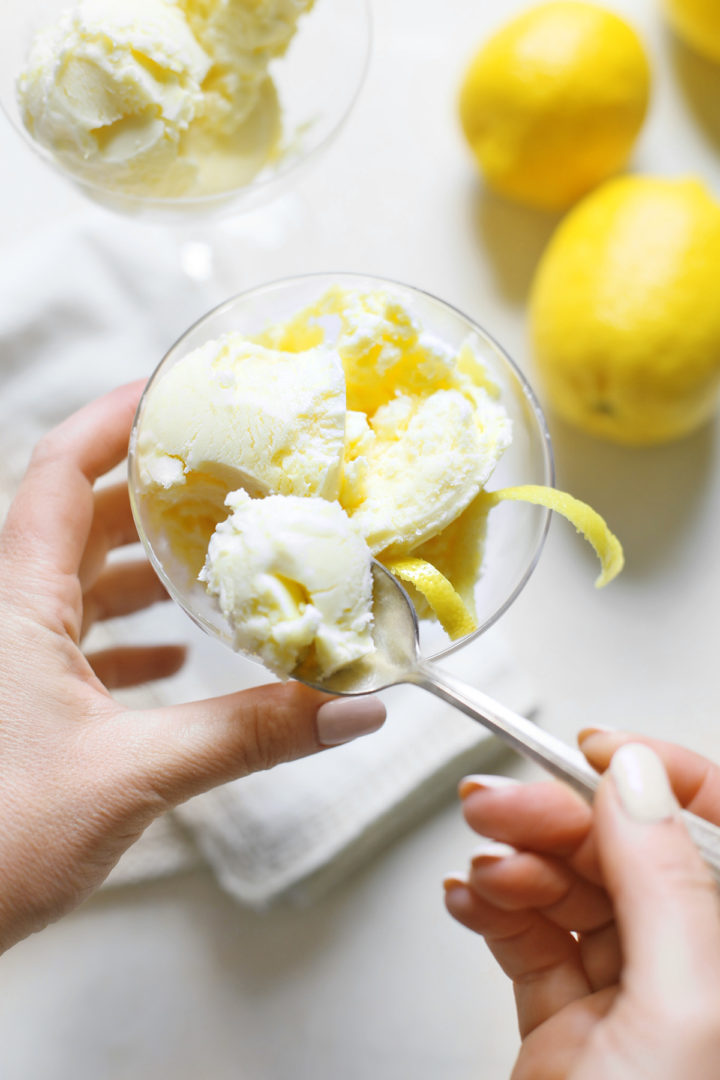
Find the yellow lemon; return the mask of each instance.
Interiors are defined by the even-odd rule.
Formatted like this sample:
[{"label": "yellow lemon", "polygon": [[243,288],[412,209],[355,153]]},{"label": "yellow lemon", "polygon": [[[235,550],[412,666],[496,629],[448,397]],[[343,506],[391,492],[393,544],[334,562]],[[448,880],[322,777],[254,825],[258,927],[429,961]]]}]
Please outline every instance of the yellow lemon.
[{"label": "yellow lemon", "polygon": [[649,97],[650,71],[645,52],[636,32],[624,21],[604,8],[577,0],[555,0],[530,9],[508,23],[485,44],[472,61],[461,88],[459,107],[463,130],[489,185],[501,194],[540,209],[562,209],[624,166],[644,119]]},{"label": "yellow lemon", "polygon": [[664,0],[665,8],[669,19],[679,35],[692,47],[710,59],[720,62],[720,2],[716,0]]},{"label": "yellow lemon", "polygon": [[650,444],[671,440],[687,434],[707,420],[716,408],[720,378],[720,205],[696,179],[671,180],[638,176],[610,180],[573,209],[558,227],[540,261],[531,292],[530,327],[538,377],[550,405],[567,420],[590,433],[626,444]]}]

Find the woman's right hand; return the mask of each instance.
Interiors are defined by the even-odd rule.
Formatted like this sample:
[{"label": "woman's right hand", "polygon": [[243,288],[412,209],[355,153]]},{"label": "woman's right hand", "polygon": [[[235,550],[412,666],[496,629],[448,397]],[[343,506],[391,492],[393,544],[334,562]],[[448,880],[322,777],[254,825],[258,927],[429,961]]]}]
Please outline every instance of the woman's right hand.
[{"label": "woman's right hand", "polygon": [[460,786],[466,820],[487,839],[473,857],[468,877],[450,877],[446,882],[446,903],[451,914],[471,930],[484,936],[498,963],[513,981],[522,1043],[512,1080],[715,1080],[720,1074],[720,899],[712,879],[678,817],[679,804],[720,825],[720,768],[702,757],[673,745],[619,733],[591,730],[580,735],[581,747],[591,764],[604,774],[592,809],[569,788],[557,782],[524,785],[492,776],[467,777]]}]

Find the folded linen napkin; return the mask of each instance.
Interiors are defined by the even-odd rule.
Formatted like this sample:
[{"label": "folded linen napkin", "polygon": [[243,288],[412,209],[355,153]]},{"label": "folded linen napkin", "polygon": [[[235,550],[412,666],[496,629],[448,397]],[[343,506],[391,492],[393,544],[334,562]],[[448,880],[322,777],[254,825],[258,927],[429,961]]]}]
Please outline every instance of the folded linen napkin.
[{"label": "folded linen napkin", "polygon": [[[481,766],[498,748],[485,730],[417,688],[399,687],[384,694],[390,718],[382,732],[317,756],[245,778],[198,797],[152,826],[116,867],[107,884],[133,882],[208,863],[224,887],[242,902],[261,907],[286,894],[312,899],[452,792],[463,771]],[[0,270],[0,495],[7,505],[36,438],[76,408],[119,383],[149,373],[186,326],[224,296],[214,294],[213,282],[195,282],[181,269],[177,239],[171,232],[149,226],[137,227],[90,210],[18,250],[6,251]],[[167,682],[124,692],[125,700],[144,704],[193,699],[269,681],[263,669],[203,636],[175,606],[165,605],[123,621],[94,628],[92,647],[102,647],[114,641],[177,637],[192,641],[192,656],[184,671]],[[444,663],[447,668],[526,715],[534,706],[533,695],[495,628]]]}]

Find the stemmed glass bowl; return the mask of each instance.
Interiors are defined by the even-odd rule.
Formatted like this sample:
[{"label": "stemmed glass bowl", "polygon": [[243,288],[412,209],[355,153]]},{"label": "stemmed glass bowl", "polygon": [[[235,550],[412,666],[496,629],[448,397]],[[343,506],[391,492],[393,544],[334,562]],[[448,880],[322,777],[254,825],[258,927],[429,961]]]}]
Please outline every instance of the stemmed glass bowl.
[{"label": "stemmed glass bowl", "polygon": [[[420,289],[375,277],[342,273],[308,275],[281,280],[241,293],[215,308],[190,327],[166,354],[152,376],[140,402],[134,422],[129,451],[129,483],[131,502],[138,531],[150,560],[171,596],[202,629],[232,648],[232,630],[214,601],[174,556],[152,513],[151,496],[144,496],[139,477],[136,447],[148,391],[169,369],[198,346],[229,331],[253,336],[313,304],[334,284],[348,290],[387,292],[399,299],[426,330],[456,350],[472,334],[483,361],[500,387],[501,399],[513,423],[513,440],[496,467],[487,488],[494,490],[518,484],[554,484],[554,469],[550,439],[543,414],[528,381],[498,343],[479,325],[451,305]],[[482,572],[476,586],[477,630],[461,639],[452,642],[436,621],[420,620],[420,645],[423,656],[433,659],[460,649],[489,628],[509,607],[527,582],[539,558],[549,524],[550,512],[543,507],[517,502],[500,503],[489,512]]]},{"label": "stemmed glass bowl", "polygon": [[61,11],[72,6],[72,0],[3,0],[3,33],[0,37],[0,105],[23,140],[50,166],[81,188],[85,195],[109,208],[139,218],[174,221],[203,220],[224,215],[241,214],[268,203],[280,196],[302,168],[314,160],[332,141],[355,104],[367,70],[371,44],[371,27],[368,0],[317,0],[312,8],[300,18],[297,31],[285,55],[272,61],[269,70],[278,98],[282,130],[279,147],[258,173],[241,186],[207,195],[166,197],[126,193],[108,184],[98,184],[72,169],[33,139],[22,122],[16,96],[16,80],[26,61],[30,44],[37,30],[55,21]]}]

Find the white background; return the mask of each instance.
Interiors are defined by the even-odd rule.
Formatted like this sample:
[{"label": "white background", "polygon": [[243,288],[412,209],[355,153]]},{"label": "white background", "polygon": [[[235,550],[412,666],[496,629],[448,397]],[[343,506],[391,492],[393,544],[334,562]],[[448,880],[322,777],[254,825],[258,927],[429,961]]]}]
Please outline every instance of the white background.
[{"label": "white background", "polygon": [[[9,1080],[119,1080],[130,1078],[313,1080],[499,1080],[509,1075],[517,1046],[511,991],[481,943],[445,916],[440,881],[445,872],[464,867],[474,841],[454,801],[314,907],[255,914],[239,908],[202,872],[100,896],[60,924],[13,949],[0,963],[0,1076]],[[307,270],[369,271],[426,288],[455,304],[488,328],[532,377],[523,313],[533,269],[557,219],[505,203],[483,192],[457,128],[454,97],[465,62],[487,31],[525,4],[517,0],[374,0],[375,48],[367,83],[353,115],[326,155],[297,183],[278,242],[257,239],[252,223],[238,224],[237,287]],[[555,521],[540,566],[502,625],[539,692],[542,723],[570,741],[582,726],[599,723],[662,735],[720,756],[720,681],[717,662],[720,619],[720,469],[715,425],[673,446],[638,452],[588,440],[550,418],[560,486],[596,505],[624,541],[628,568],[608,590],[595,593],[593,557],[569,526]],[[617,0],[611,5],[641,29],[654,65],[654,101],[632,168],[667,175],[698,173],[720,194],[720,71],[681,48],[662,24],[659,0]],[[32,155],[6,123],[0,127],[2,252],[70,215],[88,216],[82,199]],[[506,757],[504,771],[529,776],[530,770]]]}]

